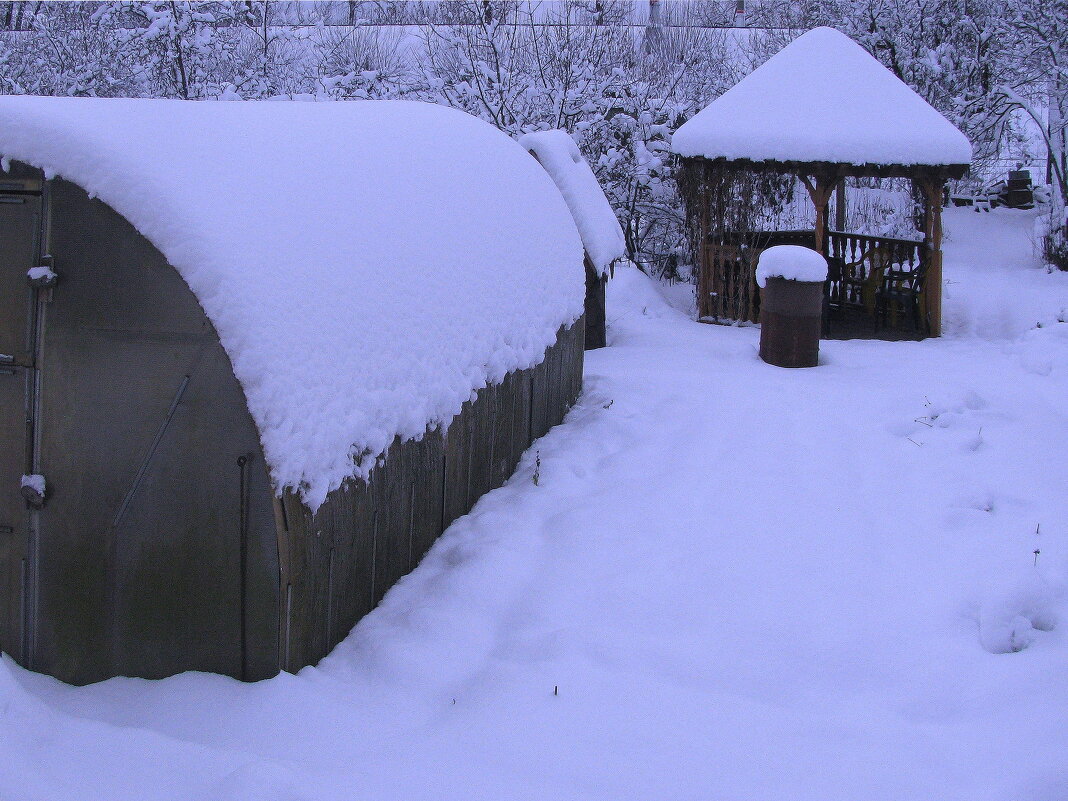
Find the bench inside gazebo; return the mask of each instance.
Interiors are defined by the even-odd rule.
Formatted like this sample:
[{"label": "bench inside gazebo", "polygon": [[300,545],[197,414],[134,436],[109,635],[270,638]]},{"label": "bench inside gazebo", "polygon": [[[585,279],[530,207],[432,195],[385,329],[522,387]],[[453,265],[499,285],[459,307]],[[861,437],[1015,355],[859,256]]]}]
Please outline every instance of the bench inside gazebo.
[{"label": "bench inside gazebo", "polygon": [[[759,320],[760,301],[754,275],[761,250],[777,244],[801,244],[820,251],[828,258],[828,279],[825,285],[825,336],[938,336],[941,332],[941,209],[945,182],[967,174],[972,148],[963,133],[846,35],[826,27],[806,32],[678,129],[673,138],[674,151],[680,156],[679,185],[686,206],[697,276],[698,319],[708,322]],[[847,178],[910,178],[919,207],[917,239],[894,238],[835,230],[828,225],[829,200],[837,188],[842,199]],[[795,179],[804,184],[815,208],[815,227],[809,230],[763,231],[767,208],[777,205]]]}]

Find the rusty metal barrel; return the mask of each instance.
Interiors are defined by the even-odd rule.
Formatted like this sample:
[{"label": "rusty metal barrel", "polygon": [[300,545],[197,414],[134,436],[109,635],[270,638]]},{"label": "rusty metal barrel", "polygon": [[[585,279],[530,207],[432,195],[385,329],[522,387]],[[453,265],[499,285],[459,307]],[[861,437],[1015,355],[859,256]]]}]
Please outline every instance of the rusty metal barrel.
[{"label": "rusty metal barrel", "polygon": [[757,273],[757,283],[761,287],[760,336],[760,356],[766,363],[785,368],[812,367],[818,364],[819,342],[822,327],[824,284],[827,274],[826,260],[817,251],[798,246],[777,246],[764,251],[761,255]]}]

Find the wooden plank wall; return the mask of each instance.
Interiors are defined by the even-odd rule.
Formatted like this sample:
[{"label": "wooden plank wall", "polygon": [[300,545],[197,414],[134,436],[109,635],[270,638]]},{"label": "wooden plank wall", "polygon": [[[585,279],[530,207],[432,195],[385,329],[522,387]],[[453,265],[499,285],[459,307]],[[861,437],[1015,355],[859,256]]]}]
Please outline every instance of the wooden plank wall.
[{"label": "wooden plank wall", "polygon": [[281,574],[279,650],[282,669],[292,672],[317,662],[347,635],[356,622],[375,607],[390,587],[415,567],[436,539],[455,519],[467,513],[483,494],[504,484],[531,443],[560,422],[581,391],[585,324],[581,317],[569,328],[561,328],[555,343],[538,366],[509,374],[501,384],[484,387],[452,420],[446,431],[429,431],[420,441],[394,441],[383,462],[372,470],[369,482],[353,481],[332,493],[314,515],[289,491],[277,501]]}]

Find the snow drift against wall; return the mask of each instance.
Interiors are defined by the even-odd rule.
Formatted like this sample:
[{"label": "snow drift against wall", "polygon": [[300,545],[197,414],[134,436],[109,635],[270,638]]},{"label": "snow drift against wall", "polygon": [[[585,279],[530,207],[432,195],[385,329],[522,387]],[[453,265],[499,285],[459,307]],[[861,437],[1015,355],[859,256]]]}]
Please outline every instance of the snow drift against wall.
[{"label": "snow drift against wall", "polygon": [[476,389],[539,362],[559,329],[582,313],[584,290],[581,245],[567,207],[545,172],[516,143],[481,120],[441,106],[410,102],[234,103],[68,98],[4,97],[0,99],[0,154],[74,182],[121,213],[166,256],[192,288],[220,336],[245,391],[276,486],[298,488],[313,509],[347,477],[366,473],[395,436],[419,437],[430,424],[449,420]]},{"label": "snow drift against wall", "polygon": [[592,170],[581,154],[575,142],[564,130],[551,130],[527,134],[519,138],[519,143],[536,157],[558,187],[572,214],[584,247],[595,267],[605,273],[612,262],[626,255],[626,242],[618,220]]},{"label": "snow drift against wall", "polygon": [[680,127],[672,137],[673,149],[680,155],[760,161],[823,161],[856,164],[897,165],[942,165],[971,163],[971,147],[966,137],[927,102],[846,35],[825,26],[802,35]]}]

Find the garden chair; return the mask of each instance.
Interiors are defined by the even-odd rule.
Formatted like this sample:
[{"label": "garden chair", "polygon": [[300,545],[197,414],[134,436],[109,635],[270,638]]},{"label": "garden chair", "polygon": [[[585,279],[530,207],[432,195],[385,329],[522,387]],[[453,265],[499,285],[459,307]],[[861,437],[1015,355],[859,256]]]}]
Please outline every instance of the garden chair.
[{"label": "garden chair", "polygon": [[840,267],[840,276],[841,296],[844,301],[859,301],[869,316],[875,317],[879,289],[883,282],[883,277],[891,258],[890,250],[885,244],[868,249],[857,261],[844,263]]},{"label": "garden chair", "polygon": [[927,264],[925,259],[916,269],[904,270],[887,269],[884,273],[881,284],[876,293],[877,307],[877,326],[885,326],[891,323],[898,310],[908,315],[917,334],[923,333],[925,328],[921,314],[922,294],[924,289]]}]

